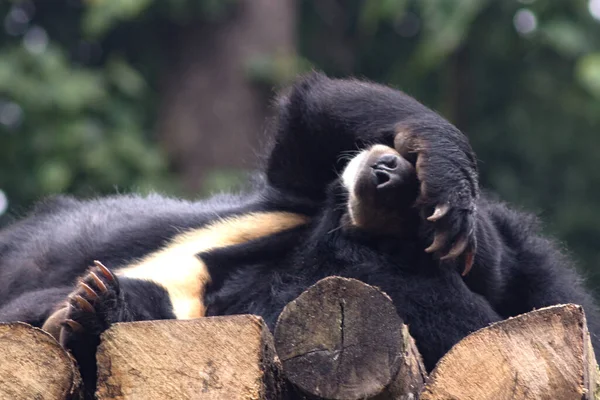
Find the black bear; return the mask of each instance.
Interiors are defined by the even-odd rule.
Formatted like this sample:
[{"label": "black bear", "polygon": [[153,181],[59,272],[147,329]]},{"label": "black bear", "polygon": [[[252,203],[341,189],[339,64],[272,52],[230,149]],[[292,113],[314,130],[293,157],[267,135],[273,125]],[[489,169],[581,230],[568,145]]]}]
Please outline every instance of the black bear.
[{"label": "black bear", "polygon": [[446,120],[400,91],[364,81],[331,79],[316,72],[300,79],[280,97],[272,145],[256,186],[241,195],[224,195],[193,203],[155,196],[119,196],[83,201],[60,197],[40,204],[29,217],[0,232],[0,321],[23,320],[50,330],[78,357],[87,386],[92,388],[95,372],[94,353],[99,334],[113,322],[149,319],[182,318],[240,313],[261,314],[271,327],[285,304],[318,279],[332,274],[354,277],[382,288],[392,297],[401,316],[406,320],[429,369],[451,346],[467,334],[494,321],[548,305],[571,302],[585,306],[595,349],[599,350],[597,308],[568,261],[552,242],[540,236],[534,218],[480,196],[475,156],[466,137]]}]

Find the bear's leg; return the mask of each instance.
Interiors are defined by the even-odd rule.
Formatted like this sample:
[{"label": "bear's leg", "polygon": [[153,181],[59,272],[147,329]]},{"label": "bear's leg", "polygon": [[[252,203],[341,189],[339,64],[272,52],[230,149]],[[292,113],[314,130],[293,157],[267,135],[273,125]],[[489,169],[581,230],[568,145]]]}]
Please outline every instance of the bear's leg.
[{"label": "bear's leg", "polygon": [[55,309],[57,305],[63,301],[72,289],[71,285],[62,287],[50,288],[27,292],[12,300],[0,308],[0,322],[14,322],[18,321],[27,323],[40,328],[44,322]]},{"label": "bear's leg", "polygon": [[136,279],[121,277],[117,278],[111,271],[99,262],[95,262],[95,266],[90,269],[68,296],[65,306],[56,311],[45,323],[44,328],[51,332],[58,332],[58,338],[63,346],[71,351],[78,362],[87,395],[93,395],[95,390],[96,368],[95,352],[100,340],[100,335],[113,324],[117,322],[127,322],[144,320],[167,319],[175,318],[168,294],[165,289],[151,282]]},{"label": "bear's leg", "polygon": [[432,370],[440,358],[458,342],[471,333],[503,319],[482,296],[472,292],[466,285],[456,271],[445,269],[439,269],[438,273],[434,272],[425,273],[418,277],[407,279],[408,286],[404,287],[401,294],[394,294],[393,290],[389,290],[400,315],[404,317],[423,357],[425,365],[428,371]]},{"label": "bear's leg", "polygon": [[472,266],[477,247],[475,224],[477,214],[475,204],[479,195],[477,163],[467,137],[446,120],[402,92],[384,86],[352,79],[331,79],[321,73],[313,73],[299,79],[280,99],[275,135],[265,171],[269,188],[319,206],[325,198],[327,185],[339,176],[350,157],[373,144],[382,144],[394,148],[415,166],[420,184],[418,207],[423,222],[422,227],[423,248],[439,257],[446,264],[455,264],[466,273]]},{"label": "bear's leg", "polygon": [[473,291],[483,295],[505,319],[510,317],[552,305],[571,303],[582,305],[585,311],[592,342],[596,353],[600,355],[600,309],[596,300],[586,286],[583,278],[577,271],[575,264],[556,241],[543,236],[540,224],[534,215],[515,210],[502,203],[490,199],[482,198],[478,203],[477,222],[476,226],[478,249],[473,270],[464,280]]}]

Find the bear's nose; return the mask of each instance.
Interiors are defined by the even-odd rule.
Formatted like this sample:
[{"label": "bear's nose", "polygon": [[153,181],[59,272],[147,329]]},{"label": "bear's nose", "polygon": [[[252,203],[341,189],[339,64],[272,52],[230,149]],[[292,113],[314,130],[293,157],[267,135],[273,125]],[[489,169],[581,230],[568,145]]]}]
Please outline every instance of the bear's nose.
[{"label": "bear's nose", "polygon": [[392,154],[384,154],[376,160],[375,164],[373,164],[371,168],[386,171],[391,171],[395,170],[398,166],[399,156]]},{"label": "bear's nose", "polygon": [[397,182],[395,181],[400,181],[400,173],[399,169],[401,160],[400,156],[392,154],[384,154],[377,159],[371,166],[375,183],[378,188],[381,188]]}]

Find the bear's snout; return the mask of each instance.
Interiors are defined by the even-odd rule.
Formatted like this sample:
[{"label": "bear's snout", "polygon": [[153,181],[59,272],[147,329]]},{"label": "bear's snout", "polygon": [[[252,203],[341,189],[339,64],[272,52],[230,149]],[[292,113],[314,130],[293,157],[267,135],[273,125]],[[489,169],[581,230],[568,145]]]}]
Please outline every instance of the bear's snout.
[{"label": "bear's snout", "polygon": [[414,213],[413,204],[418,194],[418,183],[415,169],[411,163],[400,155],[395,149],[382,145],[375,145],[361,152],[352,159],[347,166],[342,176],[342,183],[349,194],[347,207],[350,220],[352,225],[381,233],[388,232],[398,233],[405,224],[407,216]]},{"label": "bear's snout", "polygon": [[371,166],[371,174],[373,182],[377,190],[385,190],[402,185],[406,184],[407,180],[412,179],[413,167],[407,160],[396,154],[387,153],[379,156]]}]

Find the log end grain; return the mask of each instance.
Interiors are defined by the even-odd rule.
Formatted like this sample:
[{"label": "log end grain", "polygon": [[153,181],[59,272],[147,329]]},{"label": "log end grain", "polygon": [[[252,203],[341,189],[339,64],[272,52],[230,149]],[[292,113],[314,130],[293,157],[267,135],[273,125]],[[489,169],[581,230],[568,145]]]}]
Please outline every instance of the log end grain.
[{"label": "log end grain", "polygon": [[0,323],[0,398],[16,400],[23,399],[50,399],[63,400],[80,398],[81,392],[81,379],[75,363],[71,356],[60,346],[52,336],[42,330],[23,323]]},{"label": "log end grain", "polygon": [[[415,344],[405,340],[405,327],[389,297],[378,289],[357,280],[330,276],[318,282],[285,307],[278,320],[275,331],[275,345],[287,378],[303,392],[312,396],[329,399],[365,399],[384,394],[396,379],[402,365],[407,373],[416,369],[413,362],[405,363],[404,356],[413,350],[405,352],[405,347]],[[414,387],[421,388],[416,382]]]},{"label": "log end grain", "polygon": [[226,317],[214,317],[189,320],[150,321],[116,324],[104,333],[97,354],[99,375],[97,395],[98,399],[168,399],[173,398],[258,400],[278,396],[280,391],[279,366],[273,348],[271,335],[260,317],[245,315]]},{"label": "log end grain", "polygon": [[591,346],[583,310],[580,306],[569,304],[549,307],[537,310],[493,324],[470,335],[457,344],[439,361],[422,393],[421,400],[444,399],[510,400],[529,399],[591,399],[596,388],[596,363]]}]

